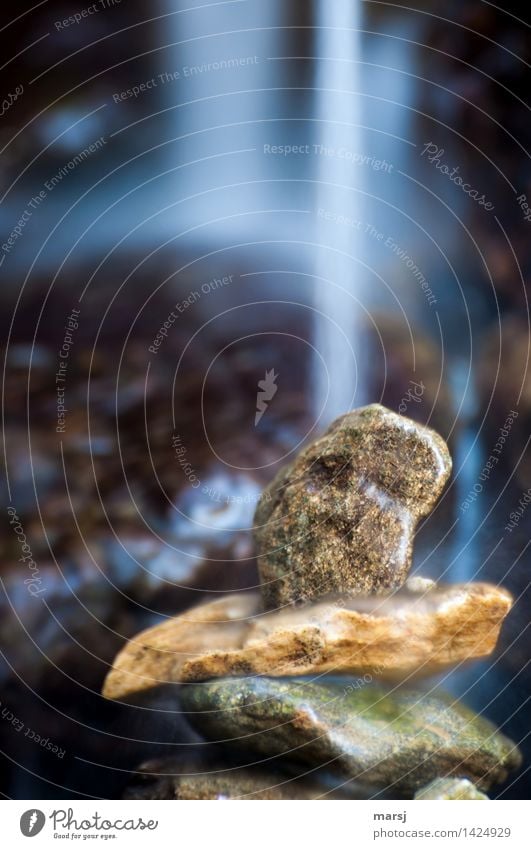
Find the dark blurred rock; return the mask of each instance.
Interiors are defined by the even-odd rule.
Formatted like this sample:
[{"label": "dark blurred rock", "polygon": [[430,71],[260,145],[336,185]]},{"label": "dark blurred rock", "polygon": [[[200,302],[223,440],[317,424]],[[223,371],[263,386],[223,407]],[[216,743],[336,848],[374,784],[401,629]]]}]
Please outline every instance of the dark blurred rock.
[{"label": "dark blurred rock", "polygon": [[271,771],[257,767],[239,767],[227,761],[217,761],[204,757],[194,759],[172,759],[149,762],[139,768],[135,781],[128,788],[122,798],[129,800],[229,800],[237,799],[286,800],[335,799],[355,798],[345,790],[332,790],[325,782],[289,775],[281,770]]},{"label": "dark blurred rock", "polygon": [[0,642],[5,659],[0,670],[0,683],[13,676],[17,676],[28,685],[33,687],[47,685],[54,680],[58,688],[68,688],[68,676],[75,676],[75,680],[96,687],[104,671],[104,664],[109,663],[121,642],[121,634],[130,634],[134,620],[99,569],[86,554],[80,552],[75,562],[67,560],[58,566],[51,562],[39,562],[31,572],[22,563],[12,566],[3,576],[4,589],[0,599]]},{"label": "dark blurred rock", "polygon": [[[467,301],[475,289],[494,320],[507,309],[528,310],[531,276],[531,243],[529,237],[529,223],[517,199],[523,195],[528,204],[531,197],[531,164],[528,153],[531,146],[531,130],[527,97],[531,81],[531,45],[527,35],[528,25],[522,4],[514,1],[498,6],[491,4],[464,4],[456,0],[449,0],[444,21],[439,17],[428,25],[422,40],[432,48],[418,54],[424,66],[423,73],[438,82],[436,106],[437,117],[442,123],[437,128],[437,137],[433,136],[434,91],[432,86],[425,87],[421,113],[425,113],[425,139],[436,138],[442,147],[454,148],[461,173],[474,176],[474,181],[495,203],[496,216],[503,225],[499,227],[479,204],[467,205],[464,222],[482,257],[474,275],[467,268]],[[444,123],[451,125],[452,131],[445,139]]]}]

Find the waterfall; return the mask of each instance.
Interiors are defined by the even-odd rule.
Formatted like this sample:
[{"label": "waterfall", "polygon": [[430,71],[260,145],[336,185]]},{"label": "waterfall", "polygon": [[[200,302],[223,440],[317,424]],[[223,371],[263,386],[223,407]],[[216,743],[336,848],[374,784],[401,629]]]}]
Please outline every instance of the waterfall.
[{"label": "waterfall", "polygon": [[316,41],[317,68],[315,81],[316,151],[316,207],[314,305],[315,311],[315,348],[313,383],[315,414],[321,426],[326,426],[332,419],[354,407],[366,403],[366,366],[362,334],[363,268],[357,261],[364,224],[360,211],[360,170],[352,157],[362,151],[360,122],[360,34],[361,0],[317,0],[318,7]]}]

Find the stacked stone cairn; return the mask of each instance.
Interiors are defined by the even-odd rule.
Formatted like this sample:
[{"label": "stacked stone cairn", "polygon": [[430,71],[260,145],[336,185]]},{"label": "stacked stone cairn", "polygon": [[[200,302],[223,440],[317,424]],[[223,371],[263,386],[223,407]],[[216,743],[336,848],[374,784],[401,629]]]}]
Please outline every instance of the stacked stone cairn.
[{"label": "stacked stone cairn", "polygon": [[435,432],[376,404],[350,412],[335,421],[323,436],[303,450],[270,484],[255,513],[255,534],[262,592],[243,592],[213,600],[139,634],[118,655],[103,687],[105,697],[120,701],[164,684],[178,685],[180,708],[203,741],[212,741],[216,757],[206,761],[154,761],[139,770],[139,784],[128,792],[127,798],[227,799],[354,798],[488,799],[485,793],[521,764],[519,749],[490,723],[442,691],[435,677],[469,659],[489,656],[495,647],[500,628],[513,600],[504,589],[484,583],[438,585],[427,579],[409,576],[416,525],[431,512],[451,473],[451,461],[445,441]]}]

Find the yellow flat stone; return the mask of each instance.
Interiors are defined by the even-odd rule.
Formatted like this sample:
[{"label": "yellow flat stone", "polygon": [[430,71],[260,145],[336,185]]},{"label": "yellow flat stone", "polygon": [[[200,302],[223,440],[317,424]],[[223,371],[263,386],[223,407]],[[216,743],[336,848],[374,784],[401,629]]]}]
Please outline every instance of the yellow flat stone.
[{"label": "yellow flat stone", "polygon": [[501,625],[512,604],[511,596],[503,589],[489,584],[437,585],[413,578],[403,589],[388,596],[352,597],[331,596],[309,605],[264,613],[259,593],[239,593],[205,604],[143,632],[130,641],[118,655],[105,681],[103,693],[107,698],[117,699],[167,683],[199,681],[234,675],[265,675],[274,677],[328,673],[368,673],[372,676],[399,680],[409,676],[430,675],[465,660],[489,655],[495,647]]}]

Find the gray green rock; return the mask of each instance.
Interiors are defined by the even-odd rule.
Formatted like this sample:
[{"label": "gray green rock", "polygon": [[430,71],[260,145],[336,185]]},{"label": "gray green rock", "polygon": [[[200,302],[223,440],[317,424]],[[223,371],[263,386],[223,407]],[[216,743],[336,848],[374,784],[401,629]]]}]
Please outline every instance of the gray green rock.
[{"label": "gray green rock", "polygon": [[476,785],[466,778],[438,778],[425,787],[421,788],[415,795],[415,800],[489,800],[489,797],[478,789]]},{"label": "gray green rock", "polygon": [[271,608],[314,599],[332,592],[368,593],[389,591],[403,585],[411,565],[413,536],[418,521],[429,513],[442,491],[451,471],[451,461],[445,441],[436,432],[376,404],[355,410],[337,419],[323,436],[303,450],[270,484],[255,513],[255,534],[262,591],[266,607]]},{"label": "gray green rock", "polygon": [[308,778],[276,770],[272,771],[258,767],[238,767],[228,762],[222,763],[202,757],[194,759],[162,759],[147,762],[138,768],[132,782],[123,795],[124,799],[135,800],[302,800],[368,798],[349,784],[337,789],[325,777],[315,776]]},{"label": "gray green rock", "polygon": [[359,681],[327,678],[318,684],[307,679],[235,678],[182,686],[182,705],[191,722],[206,738],[223,744],[227,747],[269,757],[278,756],[314,767],[325,767],[343,777],[402,794],[411,794],[435,778],[455,774],[469,778],[483,790],[502,780],[522,762],[518,748],[489,722],[447,696],[403,688],[391,690],[373,682],[361,687]]}]

